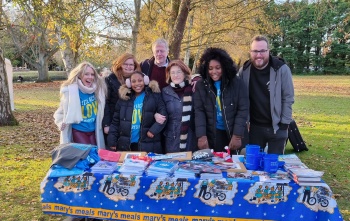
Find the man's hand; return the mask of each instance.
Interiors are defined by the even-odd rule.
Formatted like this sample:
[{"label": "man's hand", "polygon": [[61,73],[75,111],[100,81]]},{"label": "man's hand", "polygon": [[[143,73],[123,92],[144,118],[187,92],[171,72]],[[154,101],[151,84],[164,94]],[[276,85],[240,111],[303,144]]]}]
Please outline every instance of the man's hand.
[{"label": "man's hand", "polygon": [[111,148],[110,146],[110,149],[115,151],[117,149],[116,146],[112,146]]},{"label": "man's hand", "polygon": [[104,129],[104,133],[107,134],[108,134],[109,130],[109,126],[105,126]]}]

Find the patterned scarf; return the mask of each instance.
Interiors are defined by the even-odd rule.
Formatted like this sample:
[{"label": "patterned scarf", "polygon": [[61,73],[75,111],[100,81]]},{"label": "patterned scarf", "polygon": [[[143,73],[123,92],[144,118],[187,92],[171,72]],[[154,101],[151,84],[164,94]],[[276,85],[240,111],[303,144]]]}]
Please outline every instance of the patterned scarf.
[{"label": "patterned scarf", "polygon": [[182,119],[180,131],[180,150],[185,152],[186,148],[188,134],[188,130],[190,125],[190,121],[192,106],[192,88],[188,81],[187,80],[179,84],[170,83],[171,87],[173,87],[175,91],[178,90],[183,90],[183,95],[182,102],[183,100]]}]

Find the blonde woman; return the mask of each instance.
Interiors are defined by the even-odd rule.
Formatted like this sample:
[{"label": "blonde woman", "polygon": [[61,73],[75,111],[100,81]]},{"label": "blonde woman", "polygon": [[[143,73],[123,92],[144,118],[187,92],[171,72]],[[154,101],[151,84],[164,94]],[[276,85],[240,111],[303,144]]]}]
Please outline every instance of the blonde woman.
[{"label": "blonde woman", "polygon": [[105,145],[102,127],[102,122],[105,104],[105,97],[107,90],[104,80],[99,76],[93,65],[87,62],[82,62],[70,72],[68,79],[62,83],[60,91],[61,98],[59,107],[54,114],[55,123],[61,132],[60,137],[60,142],[61,144],[73,142],[96,145],[100,148],[104,149]]}]

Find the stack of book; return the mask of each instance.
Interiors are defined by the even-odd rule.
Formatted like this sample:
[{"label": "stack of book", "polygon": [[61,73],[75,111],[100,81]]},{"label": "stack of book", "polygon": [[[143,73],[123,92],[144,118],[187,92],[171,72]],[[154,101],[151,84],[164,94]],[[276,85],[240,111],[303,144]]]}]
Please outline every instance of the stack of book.
[{"label": "stack of book", "polygon": [[138,159],[126,158],[123,163],[119,170],[120,173],[130,175],[143,175],[143,174],[149,163],[148,162],[148,161]]},{"label": "stack of book", "polygon": [[323,186],[324,184],[324,182],[322,182],[322,177],[324,173],[323,171],[317,171],[312,169],[306,168],[293,168],[288,171],[290,178],[294,180],[294,182],[295,182],[301,186]]},{"label": "stack of book", "polygon": [[179,164],[178,168],[174,171],[174,177],[177,178],[194,178],[199,177],[200,173],[200,169],[190,162],[187,162]]},{"label": "stack of book", "polygon": [[287,172],[286,172],[279,170],[275,173],[264,173],[260,175],[259,176],[259,181],[263,182],[278,183],[289,183],[291,180]]},{"label": "stack of book", "polygon": [[278,160],[280,161],[284,161],[286,165],[287,164],[291,164],[298,165],[303,164],[302,162],[296,154],[288,154],[284,155],[279,155]]},{"label": "stack of book", "polygon": [[112,174],[113,172],[117,170],[118,166],[118,163],[116,162],[104,161],[100,161],[91,167],[91,172],[94,173],[108,174]]},{"label": "stack of book", "polygon": [[169,177],[173,175],[174,171],[177,169],[178,165],[178,161],[167,161],[163,160],[165,161],[154,161],[153,164],[152,162],[148,168],[147,167],[146,173],[148,176],[165,177]]}]

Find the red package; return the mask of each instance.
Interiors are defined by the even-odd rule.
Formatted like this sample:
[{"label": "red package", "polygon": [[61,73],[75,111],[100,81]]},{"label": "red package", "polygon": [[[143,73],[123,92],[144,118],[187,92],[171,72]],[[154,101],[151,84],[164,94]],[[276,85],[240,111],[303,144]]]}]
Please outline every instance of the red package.
[{"label": "red package", "polygon": [[98,154],[101,159],[102,160],[114,162],[118,162],[119,159],[121,155],[119,152],[116,152],[103,149],[98,149]]}]

